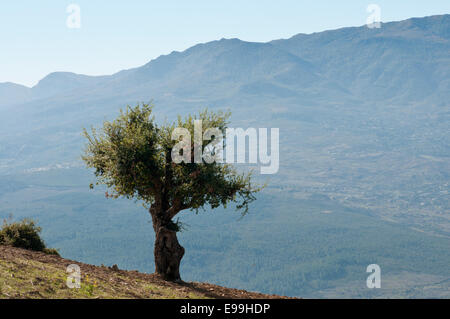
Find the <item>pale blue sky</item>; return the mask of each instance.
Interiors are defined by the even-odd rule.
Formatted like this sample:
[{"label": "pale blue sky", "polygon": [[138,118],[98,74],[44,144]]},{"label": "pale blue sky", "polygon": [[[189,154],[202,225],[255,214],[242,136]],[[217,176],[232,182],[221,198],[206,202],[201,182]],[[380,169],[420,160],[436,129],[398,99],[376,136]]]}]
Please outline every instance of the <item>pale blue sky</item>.
[{"label": "pale blue sky", "polygon": [[[287,38],[298,33],[310,33],[347,26],[357,26],[364,25],[369,14],[365,10],[370,3],[380,5],[382,22],[439,14],[450,13],[450,0],[382,0],[305,1],[299,0],[246,0],[236,1],[192,0],[166,1],[142,0],[117,1],[95,0],[27,0],[2,0],[0,7],[0,82],[13,82],[32,86],[50,72],[63,71],[94,75],[111,74],[120,70],[140,66],[162,54],[167,54],[175,50],[180,51],[198,43],[224,38],[238,38],[248,41],[267,41],[280,38]],[[73,2],[81,7],[81,29],[69,29],[66,25],[67,16],[66,9]]]}]

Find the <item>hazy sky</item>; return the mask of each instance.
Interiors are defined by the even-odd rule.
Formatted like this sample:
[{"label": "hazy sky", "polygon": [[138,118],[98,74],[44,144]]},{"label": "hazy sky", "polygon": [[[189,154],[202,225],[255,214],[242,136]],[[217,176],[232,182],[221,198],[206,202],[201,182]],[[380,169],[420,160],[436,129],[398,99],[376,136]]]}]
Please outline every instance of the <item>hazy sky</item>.
[{"label": "hazy sky", "polygon": [[[175,50],[180,51],[198,43],[224,38],[238,38],[249,41],[267,41],[280,38],[287,38],[298,33],[310,33],[347,26],[363,26],[370,14],[366,11],[368,4],[375,3],[381,8],[381,21],[392,21],[438,14],[450,13],[450,0],[400,0],[372,1],[350,0],[341,1],[263,0],[220,1],[214,0],[181,0],[177,1],[131,0],[127,1],[81,0],[66,1],[62,0],[2,0],[0,7],[0,82],[13,82],[32,86],[50,72],[63,71],[94,75],[111,74],[123,69],[140,66],[162,54],[167,54]],[[70,14],[66,11],[69,4],[77,4],[80,8],[81,28],[68,28],[66,21]]]}]

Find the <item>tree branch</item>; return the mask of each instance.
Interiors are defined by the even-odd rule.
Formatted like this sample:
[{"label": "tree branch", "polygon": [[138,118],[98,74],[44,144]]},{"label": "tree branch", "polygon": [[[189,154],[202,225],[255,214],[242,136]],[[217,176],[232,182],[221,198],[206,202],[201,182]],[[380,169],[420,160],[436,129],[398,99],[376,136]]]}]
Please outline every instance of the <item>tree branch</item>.
[{"label": "tree branch", "polygon": [[174,218],[180,211],[184,210],[189,208],[188,205],[184,205],[181,199],[182,198],[176,198],[173,203],[171,207],[166,212],[170,219]]}]

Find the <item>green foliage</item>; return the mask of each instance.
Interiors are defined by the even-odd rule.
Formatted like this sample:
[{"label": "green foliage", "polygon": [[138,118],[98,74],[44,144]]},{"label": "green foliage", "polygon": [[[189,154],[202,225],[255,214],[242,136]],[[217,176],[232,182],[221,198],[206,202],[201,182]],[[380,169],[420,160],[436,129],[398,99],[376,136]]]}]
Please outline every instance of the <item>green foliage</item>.
[{"label": "green foliage", "polygon": [[0,244],[5,245],[9,245],[15,247],[37,251],[41,251],[50,254],[59,256],[59,252],[55,249],[47,248],[44,241],[40,238],[41,227],[36,226],[35,222],[29,219],[24,219],[19,222],[9,222],[5,219],[2,227],[0,231]]},{"label": "green foliage", "polygon": [[[160,203],[164,211],[171,209],[170,217],[175,216],[179,211],[189,209],[197,211],[207,205],[214,209],[220,206],[225,206],[230,202],[236,202],[236,208],[244,214],[248,212],[248,205],[255,200],[254,193],[261,189],[251,184],[251,174],[238,174],[231,165],[220,163],[185,163],[175,164],[172,160],[172,150],[179,141],[172,139],[172,132],[177,127],[186,128],[194,138],[194,123],[196,119],[202,120],[203,131],[209,128],[218,128],[224,136],[230,114],[208,112],[207,109],[196,116],[189,116],[183,120],[180,116],[175,123],[160,126],[156,124],[152,115],[152,106],[144,104],[120,112],[120,116],[112,122],[105,122],[100,133],[93,127],[91,135],[84,129],[84,134],[88,141],[83,158],[88,167],[94,168],[97,179],[97,184],[105,184],[108,188],[107,197],[125,197],[131,199],[143,200],[145,204],[150,205]],[[191,156],[194,157],[194,143],[191,143]],[[209,141],[203,141],[202,149],[208,145]]]}]

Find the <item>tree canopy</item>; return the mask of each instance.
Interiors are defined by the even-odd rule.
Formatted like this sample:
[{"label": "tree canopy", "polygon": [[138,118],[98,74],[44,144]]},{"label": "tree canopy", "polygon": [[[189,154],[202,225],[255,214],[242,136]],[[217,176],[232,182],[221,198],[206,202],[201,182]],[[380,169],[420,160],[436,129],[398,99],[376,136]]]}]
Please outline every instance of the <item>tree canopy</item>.
[{"label": "tree canopy", "polygon": [[[214,208],[234,202],[243,215],[247,213],[249,204],[256,199],[254,194],[262,188],[251,183],[251,173],[238,173],[232,165],[218,162],[206,163],[196,163],[193,159],[195,151],[193,142],[191,154],[192,161],[188,163],[183,162],[176,164],[172,159],[172,151],[179,140],[171,138],[175,128],[186,128],[194,138],[194,120],[201,120],[203,132],[210,128],[219,129],[225,135],[230,113],[203,111],[196,115],[178,119],[170,124],[158,125],[153,115],[153,107],[147,103],[134,107],[128,107],[120,112],[120,116],[112,122],[106,121],[100,132],[93,127],[90,134],[85,128],[84,134],[88,141],[83,158],[88,167],[94,168],[98,184],[105,184],[108,188],[108,196],[134,198],[143,201],[150,206],[154,204],[161,205],[168,217],[172,218],[182,210],[190,209],[196,211],[208,205]],[[202,139],[202,151],[212,142]]]}]

